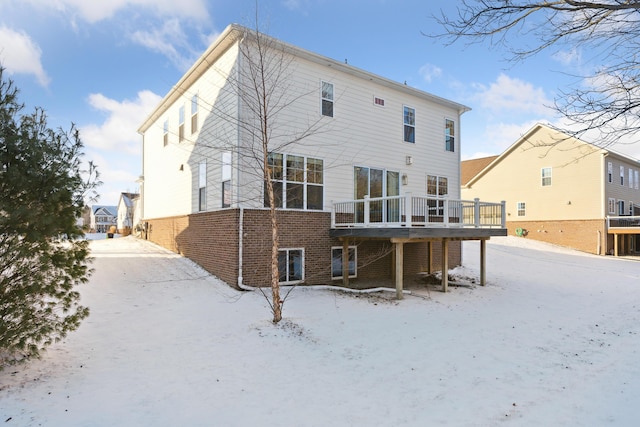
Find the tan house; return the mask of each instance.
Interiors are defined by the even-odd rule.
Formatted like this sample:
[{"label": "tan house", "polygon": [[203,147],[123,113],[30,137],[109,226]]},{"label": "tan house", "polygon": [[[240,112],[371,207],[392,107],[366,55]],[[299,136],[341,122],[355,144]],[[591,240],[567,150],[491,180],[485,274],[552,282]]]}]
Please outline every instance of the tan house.
[{"label": "tan house", "polygon": [[507,227],[510,235],[516,235],[573,248],[595,254],[640,254],[640,162],[631,158],[574,138],[541,124],[537,124],[499,156],[462,161],[461,170],[461,196],[464,200],[477,198],[506,201]]}]

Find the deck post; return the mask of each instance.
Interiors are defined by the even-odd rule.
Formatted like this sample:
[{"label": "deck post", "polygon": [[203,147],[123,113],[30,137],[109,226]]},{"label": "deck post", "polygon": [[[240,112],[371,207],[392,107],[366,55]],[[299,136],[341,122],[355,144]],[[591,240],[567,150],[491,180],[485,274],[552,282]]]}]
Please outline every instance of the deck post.
[{"label": "deck post", "polygon": [[478,198],[474,198],[474,225],[477,229],[480,225],[480,199]]},{"label": "deck post", "polygon": [[442,292],[448,292],[448,239],[444,238],[442,240]]},{"label": "deck post", "polygon": [[614,235],[614,256],[619,256],[618,249],[618,235],[616,232]]},{"label": "deck post", "polygon": [[349,287],[349,238],[344,238],[342,242],[343,243],[342,254],[342,283],[344,287]]},{"label": "deck post", "polygon": [[396,295],[397,299],[399,300],[403,299],[403,248],[404,242],[394,242],[395,250],[395,273]]},{"label": "deck post", "polygon": [[364,225],[368,227],[370,220],[370,204],[369,195],[365,195],[364,198]]},{"label": "deck post", "polygon": [[405,195],[405,226],[407,227],[411,227],[412,225],[413,208],[412,203],[412,193],[408,191]]},{"label": "deck post", "polygon": [[480,240],[480,285],[485,287],[486,283],[486,241],[487,240],[484,239]]}]

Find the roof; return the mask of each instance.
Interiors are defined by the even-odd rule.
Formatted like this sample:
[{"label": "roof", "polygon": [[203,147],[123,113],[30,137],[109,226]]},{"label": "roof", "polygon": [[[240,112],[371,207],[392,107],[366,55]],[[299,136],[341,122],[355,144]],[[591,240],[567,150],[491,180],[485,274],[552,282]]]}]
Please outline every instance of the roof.
[{"label": "roof", "polygon": [[[217,60],[227,50],[236,43],[243,40],[247,37],[252,37],[255,31],[237,24],[230,24],[171,89],[158,106],[145,120],[137,131],[142,134],[178,99],[184,95],[184,91],[198,80]],[[315,63],[330,67],[335,70],[373,82],[389,88],[423,98],[456,110],[461,114],[472,109],[466,106],[391,80],[358,68],[303,49],[263,34],[265,36],[283,50],[293,55]]]},{"label": "roof", "polygon": [[101,210],[105,213],[114,216],[116,216],[117,212],[117,206],[96,205],[92,205],[92,212],[95,216],[99,210]]},{"label": "roof", "polygon": [[134,193],[124,192],[122,193],[121,194],[121,200],[123,200],[125,204],[125,206],[130,207],[132,206],[134,200],[135,200],[139,197],[139,193]]},{"label": "roof", "polygon": [[487,166],[492,162],[500,156],[496,155],[491,156],[467,160],[461,162],[461,185],[463,186]]}]

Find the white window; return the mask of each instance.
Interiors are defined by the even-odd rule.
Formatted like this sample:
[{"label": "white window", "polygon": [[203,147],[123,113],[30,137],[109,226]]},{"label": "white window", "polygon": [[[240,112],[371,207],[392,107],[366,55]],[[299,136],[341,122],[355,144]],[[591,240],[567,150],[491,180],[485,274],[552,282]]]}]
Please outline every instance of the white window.
[{"label": "white window", "polygon": [[624,166],[620,166],[620,185],[624,185]]},{"label": "white window", "polygon": [[166,146],[168,145],[169,133],[169,124],[168,120],[165,120],[163,126],[163,145]]},{"label": "white window", "polygon": [[195,133],[198,129],[198,95],[196,94],[192,96],[191,105],[191,134]]},{"label": "white window", "polygon": [[637,190],[639,189],[640,184],[639,175],[639,171],[637,170],[635,170],[634,173],[635,180],[634,189]]},{"label": "white window", "polygon": [[[301,156],[287,155],[276,153],[269,153],[268,164],[275,197],[276,207],[281,208],[294,209],[323,210],[323,160]],[[264,201],[264,206],[269,207],[268,193],[265,182]]]},{"label": "white window", "polygon": [[298,283],[304,280],[304,249],[297,248],[295,249],[280,249],[278,253],[278,260],[279,282],[285,284]]},{"label": "white window", "polygon": [[542,186],[551,186],[552,180],[552,168],[550,167],[545,167],[547,168],[542,168],[541,173],[542,182]]},{"label": "white window", "polygon": [[608,201],[608,213],[613,215],[615,214],[616,202],[615,198],[609,198]]},{"label": "white window", "polygon": [[[331,248],[332,263],[331,268],[332,279],[343,279],[343,274],[342,269],[343,265],[342,262],[343,248],[335,246]],[[348,251],[348,270],[349,278],[353,278],[357,277],[357,246],[349,246]]]},{"label": "white window", "polygon": [[455,151],[455,122],[449,119],[445,119],[445,147],[446,151],[453,152]]},{"label": "white window", "polygon": [[628,170],[628,182],[629,188],[633,188],[634,179],[633,172],[633,171],[630,167]]},{"label": "white window", "polygon": [[185,112],[184,105],[181,105],[179,109],[179,142],[181,142],[184,138],[184,130]]},{"label": "white window", "polygon": [[517,216],[525,216],[526,214],[526,203],[524,202],[518,202],[517,205]]},{"label": "white window", "polygon": [[321,110],[323,116],[334,117],[334,84],[323,81],[321,83]]},{"label": "white window", "polygon": [[626,214],[625,209],[625,204],[624,200],[618,200],[618,215],[622,215],[621,216]]},{"label": "white window", "polygon": [[415,143],[415,120],[416,116],[415,109],[404,105],[403,115],[404,131],[404,142]]},{"label": "white window", "polygon": [[612,183],[613,166],[612,162],[608,162],[608,182],[611,183]]},{"label": "white window", "polygon": [[199,193],[199,211],[206,211],[206,196],[207,174],[207,165],[205,161],[199,163],[198,173]]},{"label": "white window", "polygon": [[230,152],[223,152],[222,155],[222,174],[221,178],[222,184],[222,207],[226,208],[231,206],[231,192],[232,156]]},{"label": "white window", "polygon": [[634,205],[633,201],[630,201],[629,204],[629,215],[633,216],[634,214]]},{"label": "white window", "polygon": [[439,199],[445,199],[448,195],[448,177],[429,175],[427,177],[427,195],[431,197],[428,199],[429,216],[444,216],[444,200],[433,200],[433,196]]}]

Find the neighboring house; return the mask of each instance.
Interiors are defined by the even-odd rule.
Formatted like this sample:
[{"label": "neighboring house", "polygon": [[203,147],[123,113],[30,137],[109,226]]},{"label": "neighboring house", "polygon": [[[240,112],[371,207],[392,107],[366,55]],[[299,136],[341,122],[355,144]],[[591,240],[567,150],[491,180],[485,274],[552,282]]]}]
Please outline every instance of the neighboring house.
[{"label": "neighboring house", "polygon": [[108,233],[111,226],[116,226],[117,211],[117,207],[115,206],[93,205],[91,209],[90,228],[93,231],[99,233]]},{"label": "neighboring house", "polygon": [[[461,263],[461,240],[470,239],[484,241],[493,235],[505,235],[501,205],[475,206],[486,223],[475,228],[473,207],[460,204],[460,116],[469,109],[462,105],[270,38],[283,53],[285,63],[291,60],[285,96],[292,100],[284,119],[273,126],[274,135],[302,128],[308,123],[321,123],[323,130],[269,154],[269,165],[280,208],[278,212],[281,282],[315,284],[356,281],[368,282],[394,279],[401,288],[403,276]],[[250,88],[239,69],[246,59],[241,54],[241,45],[254,45],[254,34],[241,26],[230,25],[171,90],[139,128],[143,138],[143,174],[140,190],[144,229],[148,239],[188,257],[232,285],[262,286],[269,284],[271,235],[261,162],[254,160],[251,133],[245,125],[254,118],[237,88]]]},{"label": "neighboring house", "polygon": [[595,254],[640,253],[640,228],[632,226],[640,224],[640,163],[636,160],[571,137],[542,124],[537,124],[500,155],[462,162],[462,199],[475,198],[505,200],[507,209],[507,225],[509,233],[564,246]]},{"label": "neighboring house", "polygon": [[120,234],[129,235],[135,223],[134,218],[136,203],[140,194],[124,192],[121,193],[117,209],[117,228]]}]

